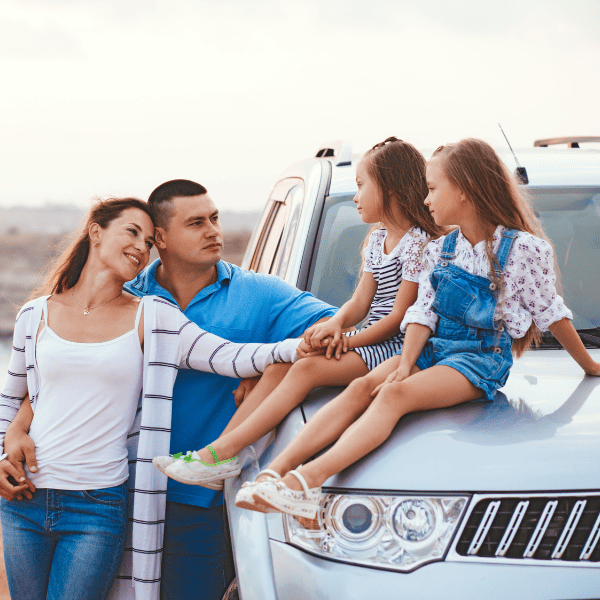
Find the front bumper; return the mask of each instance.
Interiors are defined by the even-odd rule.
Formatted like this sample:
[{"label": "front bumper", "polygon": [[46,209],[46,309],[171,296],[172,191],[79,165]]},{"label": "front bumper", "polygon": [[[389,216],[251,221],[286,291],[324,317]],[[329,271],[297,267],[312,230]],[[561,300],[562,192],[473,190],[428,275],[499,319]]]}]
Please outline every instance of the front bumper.
[{"label": "front bumper", "polygon": [[[600,599],[600,568],[585,569],[551,565],[545,566],[444,562],[431,563],[410,573],[400,573],[350,565],[327,560],[310,555],[285,543],[271,540],[270,545],[274,576],[274,596],[280,600],[363,600],[367,598],[403,599],[412,600],[466,600],[470,599],[501,600],[567,600]],[[251,593],[246,595],[246,590],[240,590],[242,600],[248,600],[255,596]]]}]

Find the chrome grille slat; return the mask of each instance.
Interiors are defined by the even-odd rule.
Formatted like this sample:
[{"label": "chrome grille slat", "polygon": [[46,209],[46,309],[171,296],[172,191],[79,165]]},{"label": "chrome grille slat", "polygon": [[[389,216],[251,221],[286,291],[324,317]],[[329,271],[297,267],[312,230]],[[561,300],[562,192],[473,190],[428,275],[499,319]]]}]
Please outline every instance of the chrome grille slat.
[{"label": "chrome grille slat", "polygon": [[600,564],[600,490],[584,492],[500,494],[496,493],[473,495],[471,504],[460,527],[446,560],[530,564],[546,564],[555,562],[570,566],[598,568]]},{"label": "chrome grille slat", "polygon": [[532,558],[537,550],[542,539],[549,525],[553,515],[559,502],[555,500],[547,503],[530,540],[523,555],[524,558]]},{"label": "chrome grille slat", "polygon": [[551,556],[554,559],[560,559],[562,556],[573,534],[587,502],[586,500],[578,500],[575,505],[564,528],[560,538]]},{"label": "chrome grille slat", "polygon": [[492,524],[498,510],[501,504],[499,500],[489,504],[468,550],[467,554],[472,555],[477,554]]},{"label": "chrome grille slat", "polygon": [[599,514],[584,547],[580,556],[580,560],[588,560],[593,552],[600,538],[600,514]]},{"label": "chrome grille slat", "polygon": [[515,536],[529,506],[529,501],[520,501],[514,511],[509,524],[501,540],[495,553],[496,556],[505,556],[506,553]]}]

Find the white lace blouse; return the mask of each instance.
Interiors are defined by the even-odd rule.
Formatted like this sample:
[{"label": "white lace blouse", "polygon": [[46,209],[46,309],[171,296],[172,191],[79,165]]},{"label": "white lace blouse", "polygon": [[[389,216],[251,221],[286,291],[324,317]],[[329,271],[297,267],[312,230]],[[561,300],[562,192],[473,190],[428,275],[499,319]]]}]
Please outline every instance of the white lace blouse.
[{"label": "white lace blouse", "polygon": [[[550,325],[564,318],[573,319],[571,311],[566,307],[561,296],[556,293],[556,278],[553,267],[553,250],[547,242],[526,232],[519,232],[513,243],[503,274],[503,289],[500,297],[504,299],[495,308],[494,321],[504,321],[508,334],[514,338],[523,337],[533,321],[544,332]],[[419,289],[417,301],[407,310],[401,326],[401,331],[405,333],[408,323],[417,323],[425,325],[435,332],[438,316],[432,308],[435,293],[429,278],[431,271],[439,261],[445,236],[430,242],[425,248],[422,259],[425,267],[419,280]],[[490,268],[485,248],[485,241],[480,242],[473,247],[459,231],[456,244],[454,264],[473,274],[488,277]],[[504,227],[499,225],[493,235],[493,251],[497,252]]]}]

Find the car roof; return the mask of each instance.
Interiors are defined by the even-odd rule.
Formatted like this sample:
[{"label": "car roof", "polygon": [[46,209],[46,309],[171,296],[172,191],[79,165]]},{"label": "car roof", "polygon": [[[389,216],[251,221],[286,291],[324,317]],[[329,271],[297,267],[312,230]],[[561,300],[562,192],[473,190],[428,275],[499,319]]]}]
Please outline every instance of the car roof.
[{"label": "car roof", "polygon": [[[529,180],[529,187],[600,187],[600,150],[595,150],[576,148],[537,148],[515,149],[515,153],[521,166],[525,167]],[[356,193],[355,172],[356,163],[362,158],[363,153],[352,154],[352,163],[348,165],[336,166],[334,158],[322,158],[332,162],[332,174],[329,195],[336,195],[352,193]],[[496,148],[497,153],[513,173],[516,166],[515,160],[509,149]],[[427,159],[433,153],[433,149],[419,149]]]}]

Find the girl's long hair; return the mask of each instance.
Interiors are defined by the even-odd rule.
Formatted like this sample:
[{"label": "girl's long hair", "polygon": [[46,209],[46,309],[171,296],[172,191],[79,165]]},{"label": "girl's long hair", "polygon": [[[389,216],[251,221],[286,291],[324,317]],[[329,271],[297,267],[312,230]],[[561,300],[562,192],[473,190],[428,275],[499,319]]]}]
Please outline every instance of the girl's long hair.
[{"label": "girl's long hair", "polygon": [[428,194],[428,189],[426,179],[426,161],[422,154],[412,145],[395,137],[389,137],[365,153],[364,157],[368,159],[368,171],[370,176],[376,183],[382,194],[384,215],[393,220],[393,203],[397,204],[405,216],[412,224],[417,226],[434,238],[442,235],[445,231],[436,224],[424,202]]},{"label": "girl's long hair", "polygon": [[89,254],[90,245],[89,230],[92,223],[97,223],[102,229],[106,229],[112,221],[120,217],[123,212],[130,208],[136,208],[142,210],[152,219],[148,203],[136,198],[112,198],[104,200],[98,200],[84,219],[83,224],[73,235],[68,247],[47,267],[46,274],[43,284],[32,293],[31,298],[43,295],[60,293],[72,288],[78,281]]},{"label": "girl's long hair", "polygon": [[[496,272],[499,268],[492,246],[494,229],[499,225],[509,229],[524,231],[548,241],[541,224],[530,204],[528,199],[520,189],[516,180],[490,145],[479,139],[465,139],[455,144],[440,146],[432,155],[440,158],[445,175],[466,197],[475,207],[483,224],[487,225],[485,243],[492,277],[499,290],[503,290]],[[513,350],[516,356],[522,355],[533,343],[538,344],[541,338],[541,332],[533,322],[524,337],[515,339],[513,343]]]}]

